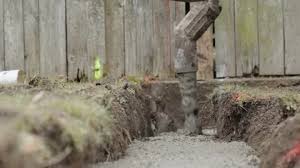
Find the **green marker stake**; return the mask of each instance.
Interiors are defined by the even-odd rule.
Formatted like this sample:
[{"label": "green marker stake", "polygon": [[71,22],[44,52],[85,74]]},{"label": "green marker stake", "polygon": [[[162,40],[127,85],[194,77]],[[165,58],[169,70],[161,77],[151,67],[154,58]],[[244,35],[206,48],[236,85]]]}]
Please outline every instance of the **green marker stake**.
[{"label": "green marker stake", "polygon": [[94,79],[97,80],[101,80],[103,76],[103,70],[99,56],[98,58],[97,56],[95,60],[94,71]]}]

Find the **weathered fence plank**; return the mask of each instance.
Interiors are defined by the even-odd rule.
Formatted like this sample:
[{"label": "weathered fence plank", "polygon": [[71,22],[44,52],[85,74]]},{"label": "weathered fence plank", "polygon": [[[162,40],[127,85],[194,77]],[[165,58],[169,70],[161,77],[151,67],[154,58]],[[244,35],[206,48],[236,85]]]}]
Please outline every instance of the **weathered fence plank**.
[{"label": "weathered fence plank", "polygon": [[138,55],[137,54],[137,28],[139,27],[137,24],[137,20],[136,20],[138,16],[137,13],[137,1],[140,1],[138,0],[126,0],[125,3],[125,23],[125,55],[126,59],[125,63],[126,67],[126,75],[131,76],[135,76],[139,75],[137,64]]},{"label": "weathered fence plank", "polygon": [[235,51],[235,31],[234,22],[235,24],[234,16],[235,18],[234,11],[234,0],[220,0],[223,9],[221,14],[217,20],[216,21],[216,37],[215,37],[217,42],[216,45],[216,52],[217,50],[216,59],[216,75],[218,78],[223,77],[232,77],[236,76],[236,72]]},{"label": "weathered fence plank", "polygon": [[105,7],[106,16],[105,20],[106,26],[106,51],[107,61],[106,70],[109,74],[110,76],[115,77],[120,77],[124,75],[125,73],[125,52],[124,44],[125,40],[124,23],[123,19],[124,17],[124,7],[123,9],[124,4],[124,0],[106,0]]},{"label": "weathered fence plank", "polygon": [[76,79],[80,80],[88,76],[87,72],[88,68],[91,68],[88,61],[87,48],[87,38],[88,34],[87,25],[87,10],[86,1],[80,0],[66,0],[67,18],[67,48],[68,72],[68,78],[72,80]]},{"label": "weathered fence plank", "polygon": [[24,70],[24,40],[23,19],[23,1],[17,0],[4,0],[4,8],[5,12],[4,15],[4,19],[5,47],[5,68],[9,70],[15,69],[19,69]]},{"label": "weathered fence plank", "polygon": [[257,16],[258,8],[257,0],[237,0],[235,1],[236,33],[236,53],[237,75],[242,76],[251,74],[255,66],[258,67],[259,63],[258,38],[258,25]]},{"label": "weathered fence plank", "polygon": [[4,28],[3,30],[4,26],[4,0],[0,0],[0,71],[5,69],[5,60],[4,45]]},{"label": "weathered fence plank", "polygon": [[284,75],[284,52],[283,23],[282,0],[259,0],[259,10],[258,14],[259,28],[259,43],[260,49],[259,47],[260,55],[260,75]]},{"label": "weathered fence plank", "polygon": [[171,22],[170,26],[171,36],[171,60],[172,58],[171,64],[171,68],[169,76],[171,78],[175,77],[175,74],[174,59],[177,52],[177,50],[175,46],[176,39],[175,32],[175,28],[184,17],[186,12],[185,9],[185,3],[181,2],[171,2],[170,4]]},{"label": "weathered fence plank", "polygon": [[39,75],[40,71],[40,51],[39,30],[39,1],[37,0],[25,0],[24,2],[23,0],[24,6],[24,34],[25,54],[25,70],[28,77],[31,77],[35,75]]},{"label": "weathered fence plank", "polygon": [[93,79],[94,71],[94,67],[96,56],[100,58],[101,63],[105,63],[105,30],[104,1],[100,0],[67,0],[67,27],[68,41],[67,45],[68,55],[68,75],[69,79],[73,80],[74,79],[81,80],[85,78]]},{"label": "weathered fence plank", "polygon": [[42,76],[53,77],[62,75],[65,76],[67,71],[66,52],[66,31],[65,12],[66,14],[65,7],[65,0],[39,0],[39,4],[40,10],[39,8],[40,18],[40,44],[41,62],[40,66],[41,66],[40,70]]},{"label": "weathered fence plank", "polygon": [[102,66],[106,64],[107,60],[106,57],[106,53],[105,32],[106,34],[105,27],[105,0],[89,0],[87,1],[88,5],[88,22],[87,27],[89,34],[88,33],[87,50],[89,58],[89,63],[90,67],[88,69],[88,76],[91,80],[93,76],[89,76],[94,74],[94,66],[96,57],[100,58],[100,63],[101,61]]},{"label": "weathered fence plank", "polygon": [[137,3],[137,26],[138,24],[137,33],[137,50],[138,62],[137,60],[138,70],[141,75],[148,74],[152,74],[153,72],[153,45],[154,47],[153,41],[153,37],[154,33],[153,28],[153,0],[145,1],[138,0]]},{"label": "weathered fence plank", "polygon": [[[214,58],[213,39],[213,27],[211,26],[203,35],[197,42],[197,50],[198,62],[198,66],[197,79],[200,80],[206,80],[211,79],[214,77],[213,62]],[[199,3],[203,3],[201,2],[194,2],[189,4],[191,5],[189,6],[193,7]]]},{"label": "weathered fence plank", "polygon": [[300,65],[299,67],[300,61],[300,55],[299,57],[300,49],[300,25],[299,21],[300,11],[299,9],[300,5],[300,1],[298,0],[285,0],[284,3],[285,33],[285,44],[286,48],[285,59],[286,74],[291,75],[300,74]]},{"label": "weathered fence plank", "polygon": [[173,61],[171,58],[171,33],[170,26],[171,28],[170,7],[170,3],[173,3],[172,2],[165,0],[153,0],[153,26],[154,30],[153,35],[153,48],[154,46],[153,53],[154,56],[153,61],[153,72],[155,76],[159,76],[161,78],[159,79],[164,79],[168,78],[169,74],[171,74],[172,67],[171,62]]},{"label": "weathered fence plank", "polygon": [[[174,28],[185,15],[185,3],[165,0],[0,0],[0,70],[7,69],[24,69],[30,77],[39,73],[43,76],[54,77],[60,75],[69,75],[70,79],[74,79],[84,74],[90,79],[93,79],[95,59],[99,57],[107,72],[113,77],[119,77],[123,75],[136,76],[142,76],[148,74],[154,74],[163,79],[175,76],[173,59],[176,54]],[[296,0],[221,0],[223,10],[221,15],[215,23],[216,33],[216,65],[217,77],[233,77],[251,74],[259,64],[260,75],[281,75],[285,74],[290,75],[300,74],[300,68],[298,64],[300,60],[299,54],[300,37],[298,19],[300,3]],[[212,67],[213,61],[212,34],[210,30],[198,43],[200,57],[198,79],[211,78],[213,72]],[[208,73],[210,77],[202,77]]]},{"label": "weathered fence plank", "polygon": [[213,30],[211,26],[207,31],[197,42],[197,50],[198,62],[198,66],[197,79],[200,80],[204,80],[213,79],[214,77],[213,62],[214,58],[213,39]]}]

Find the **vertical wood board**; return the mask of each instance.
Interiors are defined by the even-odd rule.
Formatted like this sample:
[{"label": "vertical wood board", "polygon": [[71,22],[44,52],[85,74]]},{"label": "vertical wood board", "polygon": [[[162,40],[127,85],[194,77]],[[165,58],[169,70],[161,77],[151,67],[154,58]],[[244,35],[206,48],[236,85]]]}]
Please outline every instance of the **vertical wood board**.
[{"label": "vertical wood board", "polygon": [[300,6],[300,1],[298,0],[285,0],[284,3],[284,19],[285,25],[284,23],[285,31],[285,44],[286,48],[285,59],[286,74],[289,75],[293,75],[300,74],[300,46],[300,24],[299,20],[300,12],[299,8]]},{"label": "vertical wood board", "polygon": [[137,62],[138,58],[137,51],[137,30],[138,26],[137,24],[137,20],[136,20],[138,16],[137,13],[137,1],[140,1],[138,0],[126,0],[125,3],[125,30],[125,54],[126,62],[125,60],[126,70],[126,75],[131,76],[137,76],[139,75]]},{"label": "vertical wood board", "polygon": [[235,26],[234,4],[234,0],[221,0],[220,2],[222,6],[222,12],[219,17],[215,22],[216,28],[215,39],[216,37],[216,74],[217,78],[230,77],[232,77],[236,76],[235,47],[235,29],[234,24]]},{"label": "vertical wood board", "polygon": [[160,79],[164,79],[168,78],[168,77],[171,72],[171,61],[172,63],[171,56],[171,32],[170,28],[171,23],[170,12],[170,4],[171,2],[167,0],[153,0],[153,38],[154,49],[153,54],[154,55],[153,62],[153,72],[155,75],[160,77]]},{"label": "vertical wood board", "polygon": [[153,0],[146,1],[138,0],[137,3],[137,20],[136,18],[137,24],[137,58],[138,71],[143,75],[148,74],[152,74],[153,72],[153,59],[154,55],[153,49],[154,51],[153,45],[154,47],[153,38],[154,34],[153,19]]},{"label": "vertical wood board", "polygon": [[259,34],[260,68],[260,75],[284,75],[284,52],[283,23],[282,0],[259,0],[258,22],[259,22]]},{"label": "vertical wood board", "polygon": [[102,66],[106,64],[107,61],[106,56],[106,52],[105,35],[106,31],[105,30],[105,0],[87,0],[87,8],[88,12],[87,27],[88,30],[87,43],[88,60],[89,64],[87,72],[88,74],[89,79],[91,79],[94,74],[94,66],[96,58],[96,57],[100,58],[100,62]]},{"label": "vertical wood board", "polygon": [[0,0],[0,71],[4,70],[5,68],[5,60],[4,45],[4,28],[3,30],[4,26],[4,0]]},{"label": "vertical wood board", "polygon": [[87,25],[87,19],[88,15],[87,6],[87,2],[82,0],[66,0],[67,18],[67,48],[68,72],[68,78],[71,80],[78,78],[78,80],[83,79],[81,78],[87,77],[87,69],[89,68],[87,50],[87,38],[88,34]]},{"label": "vertical wood board", "polygon": [[4,21],[5,47],[5,67],[7,70],[11,70],[16,69],[24,70],[24,40],[23,19],[23,1],[19,0],[4,0]]},{"label": "vertical wood board", "polygon": [[28,77],[31,77],[35,75],[39,75],[40,71],[40,51],[39,30],[39,1],[37,0],[25,0],[24,2],[23,0],[24,6],[24,33],[25,53],[25,70]]},{"label": "vertical wood board", "polygon": [[[204,80],[213,79],[214,77],[213,66],[214,56],[213,35],[213,26],[211,26],[203,35],[197,42],[197,54],[198,66],[197,79],[200,80]],[[200,2],[193,2],[195,3],[191,3],[191,7],[192,7],[198,3],[202,3]]]},{"label": "vertical wood board", "polygon": [[213,63],[214,57],[213,38],[213,31],[212,27],[210,27],[197,42],[197,50],[198,62],[198,66],[197,79],[200,80],[206,80],[213,79],[214,77]]},{"label": "vertical wood board", "polygon": [[41,66],[40,70],[42,76],[50,77],[65,76],[67,75],[66,40],[66,22],[65,17],[66,11],[65,0],[39,0],[40,25],[40,58]]},{"label": "vertical wood board", "polygon": [[259,49],[258,42],[258,25],[257,16],[258,8],[257,0],[235,0],[235,15],[236,19],[235,23],[236,37],[236,57],[237,71],[237,75],[240,76],[251,74],[255,66],[258,67],[259,54],[258,47]]},{"label": "vertical wood board", "polygon": [[106,60],[105,57],[105,28],[104,5],[104,1],[100,0],[67,0],[67,31],[68,37],[67,41],[68,59],[68,75],[69,79],[74,79],[76,78],[81,79],[86,78],[93,79],[94,71],[94,66],[96,57],[99,57],[102,64],[104,64]]},{"label": "vertical wood board", "polygon": [[176,27],[179,23],[184,17],[186,12],[185,9],[185,3],[181,2],[174,2],[174,1],[170,3],[171,8],[170,11],[171,22],[170,27],[171,35],[170,39],[171,38],[171,73],[169,76],[170,78],[174,78],[175,76],[175,72],[174,59],[177,52],[177,50],[175,44],[176,41],[175,30]]},{"label": "vertical wood board", "polygon": [[106,70],[109,74],[110,76],[115,77],[120,77],[125,74],[125,51],[124,44],[125,40],[124,23],[124,0],[106,0],[105,7],[106,16],[105,14],[106,32],[106,55],[107,61]]}]

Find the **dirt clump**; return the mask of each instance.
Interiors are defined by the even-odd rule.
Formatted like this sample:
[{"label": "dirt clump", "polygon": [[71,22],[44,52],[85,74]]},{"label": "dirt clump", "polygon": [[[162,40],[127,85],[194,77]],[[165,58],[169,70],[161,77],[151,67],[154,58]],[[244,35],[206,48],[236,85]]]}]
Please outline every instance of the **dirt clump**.
[{"label": "dirt clump", "polygon": [[39,84],[32,86],[3,86],[0,88],[1,118],[9,122],[1,123],[0,144],[0,161],[1,167],[18,168],[16,167],[32,168],[65,166],[74,167],[82,167],[87,163],[91,163],[103,161],[115,160],[123,156],[129,144],[135,139],[153,135],[153,131],[151,127],[151,120],[150,99],[143,92],[139,86],[133,85],[126,83],[126,88],[122,85],[114,86],[109,90],[104,87],[96,87],[88,84],[84,85],[66,84],[60,85],[52,85],[49,87]]},{"label": "dirt clump", "polygon": [[300,166],[300,159],[299,161],[300,153],[300,116],[298,113],[296,116],[289,119],[282,123],[274,132],[271,137],[272,140],[266,142],[263,154],[261,165],[262,168],[295,168]]},{"label": "dirt clump", "polygon": [[300,100],[297,93],[295,93],[285,90],[280,90],[264,88],[254,88],[239,86],[224,86],[226,87],[219,88],[214,95],[215,112],[214,116],[217,123],[217,134],[219,138],[231,141],[241,140],[246,142],[261,154],[267,142],[272,141],[271,136],[274,130],[276,130],[280,123],[281,123],[290,117],[294,116],[298,108]]}]

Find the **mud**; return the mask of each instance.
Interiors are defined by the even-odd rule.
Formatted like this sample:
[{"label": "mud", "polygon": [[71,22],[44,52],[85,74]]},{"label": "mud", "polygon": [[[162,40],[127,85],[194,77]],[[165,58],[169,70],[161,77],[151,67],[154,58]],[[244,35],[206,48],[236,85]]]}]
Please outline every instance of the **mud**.
[{"label": "mud", "polygon": [[187,137],[176,133],[168,133],[155,137],[151,138],[146,141],[135,141],[129,148],[125,157],[118,161],[114,162],[101,163],[98,165],[92,166],[92,168],[160,168],[194,168],[198,167],[209,168],[258,168],[259,160],[255,155],[254,150],[242,142],[231,142],[231,143],[216,141],[210,136]]}]

